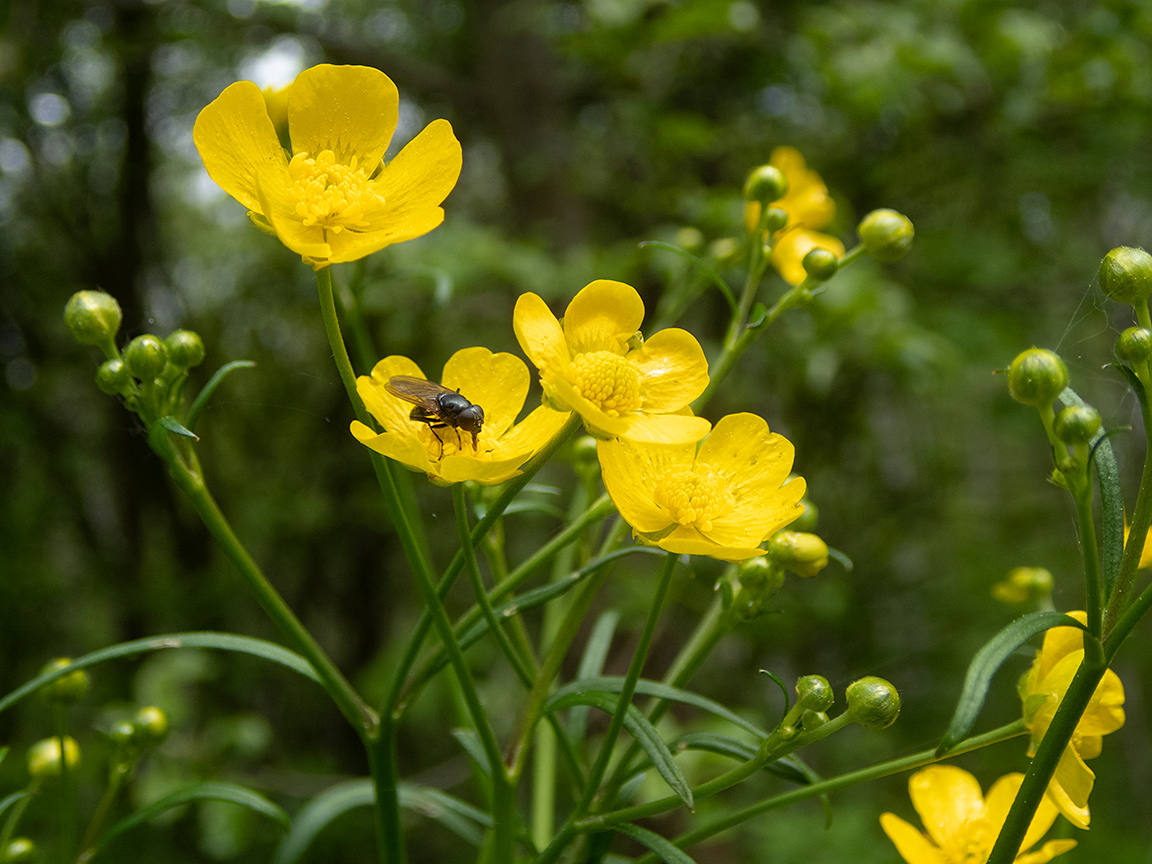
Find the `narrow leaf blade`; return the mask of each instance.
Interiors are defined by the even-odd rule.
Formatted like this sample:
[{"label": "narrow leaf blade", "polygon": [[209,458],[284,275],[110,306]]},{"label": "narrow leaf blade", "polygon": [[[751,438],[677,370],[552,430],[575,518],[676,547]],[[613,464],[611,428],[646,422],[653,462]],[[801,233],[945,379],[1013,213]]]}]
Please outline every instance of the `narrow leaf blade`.
[{"label": "narrow leaf blade", "polygon": [[668,864],[695,864],[694,860],[668,840],[648,830],[630,823],[612,826],[616,831],[630,837],[643,845]]}]

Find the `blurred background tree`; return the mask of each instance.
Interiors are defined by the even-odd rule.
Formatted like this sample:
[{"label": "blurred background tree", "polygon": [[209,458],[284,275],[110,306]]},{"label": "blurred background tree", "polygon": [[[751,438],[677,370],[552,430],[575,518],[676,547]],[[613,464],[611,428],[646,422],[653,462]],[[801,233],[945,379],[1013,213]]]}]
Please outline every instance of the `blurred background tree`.
[{"label": "blurred background tree", "polygon": [[[1140,0],[1019,5],[993,0],[756,3],[749,0],[343,0],[180,2],[12,0],[0,13],[0,350],[5,392],[0,404],[0,692],[30,678],[47,659],[145,635],[200,628],[274,636],[167,480],[130,416],[91,385],[94,357],[68,340],[60,314],[72,291],[100,286],[122,303],[126,336],[190,327],[204,335],[210,369],[237,358],[259,363],[229,380],[203,420],[201,450],[218,498],[267,571],[342,666],[375,694],[390,658],[389,635],[408,633],[418,608],[379,507],[364,454],[345,429],[351,416],[326,348],[309,273],[206,178],[190,138],[195,114],[238,77],[278,87],[315,62],[377,65],[401,88],[401,124],[392,153],[432,117],[448,117],[465,148],[465,169],[441,229],[337,272],[338,285],[361,292],[377,353],[411,355],[431,374],[461,345],[517,351],[510,324],[514,298],[528,289],[560,303],[593,278],[628,280],[650,301],[683,290],[693,331],[714,350],[724,321],[723,301],[671,254],[636,245],[645,238],[681,242],[725,267],[723,240],[740,234],[742,178],[782,143],[799,147],[838,199],[837,233],[848,242],[861,215],[881,205],[907,212],[918,228],[913,254],[895,267],[862,263],[841,274],[811,308],[787,315],[739,366],[709,412],[754,410],[794,441],[825,538],[856,562],[782,591],[779,610],[728,640],[714,658],[707,694],[768,713],[777,709],[754,672],[825,673],[840,689],[860,674],[884,674],[902,690],[906,714],[883,735],[843,735],[809,756],[823,772],[931,745],[944,727],[972,652],[1019,611],[993,602],[989,589],[1014,565],[1047,566],[1056,576],[1055,606],[1076,609],[1083,595],[1070,505],[1044,479],[1051,465],[1039,425],[992,374],[1033,343],[1061,351],[1080,393],[1099,406],[1109,428],[1140,422],[1119,375],[1101,369],[1130,312],[1104,303],[1093,275],[1109,247],[1147,244],[1152,219],[1152,8]],[[86,725],[101,725],[107,705],[132,698],[166,700],[176,731],[147,781],[182,772],[243,777],[291,803],[363,768],[355,738],[318,694],[245,661],[159,659],[101,670]],[[1128,691],[1129,725],[1094,763],[1093,829],[1063,861],[1145,861],[1152,840],[1146,699],[1152,653],[1133,645],[1117,668]],[[881,808],[907,808],[902,778],[841,795],[830,831],[815,806],[760,824],[710,851],[709,860],[835,861],[896,859],[876,820]],[[206,808],[169,832],[147,832],[139,858],[267,860],[267,834],[225,810]],[[468,773],[456,745],[410,721],[404,751],[427,782],[450,787]],[[702,564],[666,617],[665,654],[708,601],[713,570]],[[960,759],[987,784],[1024,766],[1022,742]],[[334,828],[325,861],[360,861],[368,828],[351,817]],[[30,708],[0,716],[0,742],[41,738],[45,717]],[[1019,711],[1011,681],[1025,660],[1004,672],[987,709],[997,723]],[[452,526],[446,494],[418,486],[435,528]],[[1113,437],[1126,475],[1138,476],[1140,435]],[[413,847],[415,860],[446,860],[450,842],[431,832]],[[523,544],[556,530],[555,519],[516,516]],[[447,693],[430,691],[414,712],[439,717],[452,710]],[[606,601],[627,604],[643,580],[619,578]],[[19,760],[7,761],[0,789],[21,783]]]}]

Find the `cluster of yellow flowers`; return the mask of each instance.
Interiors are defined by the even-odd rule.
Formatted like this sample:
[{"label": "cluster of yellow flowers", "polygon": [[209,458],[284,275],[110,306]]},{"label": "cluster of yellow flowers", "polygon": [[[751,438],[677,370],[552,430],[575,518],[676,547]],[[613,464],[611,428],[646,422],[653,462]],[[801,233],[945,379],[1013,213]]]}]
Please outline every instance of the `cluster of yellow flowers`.
[{"label": "cluster of yellow flowers", "polygon": [[[573,411],[597,439],[605,486],[640,540],[672,551],[739,560],[763,554],[760,544],[802,513],[803,479],[788,480],[793,461],[793,446],[753,414],[725,416],[715,427],[688,408],[708,384],[707,362],[699,342],[684,329],[666,329],[645,341],[638,330],[645,312],[639,293],[624,283],[602,280],[590,283],[571,300],[561,325],[540,297],[529,292],[517,300],[513,325],[522,348],[539,372],[545,403],[517,423],[531,380],[526,365],[513,355],[475,347],[456,352],[445,365],[440,382],[484,411],[474,436],[440,432],[388,384],[397,376],[426,377],[411,359],[388,356],[357,382],[358,395],[384,432],[353,421],[352,434],[365,445],[441,483],[468,481],[497,485],[517,475],[528,460],[558,434]],[[247,208],[255,225],[274,235],[316,269],[362,257],[391,244],[428,233],[444,219],[441,205],[461,171],[461,148],[446,120],[433,121],[390,162],[382,161],[399,119],[397,87],[380,71],[366,67],[321,65],[302,72],[285,91],[265,94],[251,81],[233,84],[199,114],[193,136],[210,177]],[[830,202],[809,181],[798,153],[782,150],[773,155],[794,178],[791,206],[801,219],[788,236],[800,241],[809,227],[827,222]],[[279,136],[285,125],[292,155],[285,153]]]}]

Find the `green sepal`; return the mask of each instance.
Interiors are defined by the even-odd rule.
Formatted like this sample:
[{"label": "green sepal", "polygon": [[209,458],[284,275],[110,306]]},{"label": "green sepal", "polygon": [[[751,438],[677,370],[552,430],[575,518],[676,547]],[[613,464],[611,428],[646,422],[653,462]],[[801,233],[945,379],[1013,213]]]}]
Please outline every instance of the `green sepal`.
[{"label": "green sepal", "polygon": [[[675,760],[673,755],[655,728],[634,705],[628,705],[623,722],[624,726],[633,738],[645,751],[654,767],[670,788],[685,804],[691,811],[695,806],[691,788]],[[553,695],[544,706],[545,712],[552,712],[580,705],[588,705],[613,715],[618,705],[618,695],[601,690],[583,689],[577,692]],[[638,686],[636,693],[641,692]]]},{"label": "green sepal", "polygon": [[695,864],[694,860],[668,840],[649,830],[630,823],[626,823],[613,826],[613,830],[629,837],[643,845],[668,864]]},{"label": "green sepal", "polygon": [[725,297],[730,309],[734,314],[737,310],[737,302],[730,288],[718,274],[703,260],[680,247],[660,241],[644,241],[638,244],[639,248],[651,246],[671,251],[683,257],[698,267],[713,285],[717,287]]},{"label": "green sepal", "polygon": [[[273,864],[298,864],[320,831],[341,815],[354,809],[372,806],[375,802],[375,792],[371,779],[364,778],[339,783],[318,794],[302,807],[295,817],[291,830],[277,848],[273,858]],[[474,846],[480,846],[483,840],[483,830],[491,826],[491,817],[486,813],[452,796],[438,790],[414,784],[402,783],[398,786],[400,805],[421,815],[430,817]]]},{"label": "green sepal", "polygon": [[260,639],[232,634],[212,632],[190,632],[151,637],[118,644],[73,659],[70,665],[40,675],[0,699],[0,713],[58,678],[105,661],[155,651],[176,648],[204,648],[242,653],[279,664],[319,683],[319,676],[309,662],[301,656],[277,644]]},{"label": "green sepal", "polygon": [[[1119,472],[1115,456],[1108,439],[1111,433],[1102,428],[1089,442],[1090,450],[1098,478],[1102,527],[1101,578],[1105,604],[1110,596],[1121,566],[1124,546],[1124,506]],[[1143,386],[1129,368],[1121,364],[1112,364],[1118,367],[1129,381],[1142,404],[1146,398]],[[1058,397],[1064,405],[1084,405],[1083,400],[1070,388],[1065,388]]]},{"label": "green sepal", "polygon": [[167,415],[158,419],[157,424],[172,433],[198,441],[199,437],[192,432],[183,425],[172,415]]},{"label": "green sepal", "polygon": [[783,694],[784,702],[784,707],[781,716],[781,723],[787,715],[790,709],[790,694],[788,688],[779,676],[769,670],[760,669],[760,673],[765,675],[776,684]]},{"label": "green sepal", "polygon": [[1070,626],[1083,630],[1084,626],[1066,614],[1052,611],[1041,611],[1023,616],[1004,628],[978,651],[969,665],[961,695],[949,727],[935,751],[935,756],[939,758],[948,752],[969,734],[982,708],[992,679],[1007,658],[1032,637],[1053,627]]},{"label": "green sepal", "polygon": [[230,362],[219,368],[193,401],[186,418],[186,423],[189,429],[194,429],[202,412],[218,386],[231,372],[241,368],[251,368],[256,366],[256,362],[243,360]]},{"label": "green sepal", "polygon": [[192,785],[176,791],[141,809],[113,825],[103,834],[86,854],[85,864],[96,858],[113,839],[133,828],[151,820],[163,813],[191,802],[209,800],[232,803],[275,821],[287,832],[291,826],[291,819],[281,807],[258,793],[237,784],[217,782],[206,782]]}]

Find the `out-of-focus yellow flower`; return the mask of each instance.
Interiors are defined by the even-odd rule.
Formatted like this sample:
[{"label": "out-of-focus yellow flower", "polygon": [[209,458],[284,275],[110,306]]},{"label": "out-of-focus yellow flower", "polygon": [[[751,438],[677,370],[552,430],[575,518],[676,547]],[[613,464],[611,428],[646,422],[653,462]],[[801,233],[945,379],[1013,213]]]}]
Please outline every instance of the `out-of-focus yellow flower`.
[{"label": "out-of-focus yellow flower", "polygon": [[[1009,774],[996,781],[985,798],[977,781],[970,773],[954,766],[935,764],[914,773],[909,780],[910,798],[926,830],[922,832],[893,813],[883,813],[880,818],[881,826],[907,864],[982,864],[987,860],[1023,779],[1020,773]],[[1022,843],[1023,852],[1015,858],[1016,864],[1042,864],[1078,845],[1075,840],[1051,840],[1035,851],[1028,852],[1051,827],[1058,813],[1054,804],[1046,798],[1040,804]]]},{"label": "out-of-focus yellow flower", "polygon": [[684,329],[668,328],[643,341],[638,331],[644,315],[643,301],[633,287],[616,281],[600,280],[588,284],[570,302],[561,324],[538,294],[526,293],[518,299],[514,313],[514,328],[522,349],[539,371],[546,401],[579,412],[589,432],[600,439],[622,437],[637,441],[674,443],[697,442],[708,432],[709,422],[691,415],[688,405],[705,390],[708,382],[707,362],[698,340]]},{"label": "out-of-focus yellow flower", "polygon": [[1011,569],[1004,579],[992,586],[991,593],[996,600],[1006,604],[1016,604],[1046,600],[1051,595],[1054,581],[1051,572],[1044,568],[1022,566]]},{"label": "out-of-focus yellow flower", "polygon": [[734,414],[722,418],[697,450],[695,442],[676,445],[635,443],[621,439],[599,442],[598,451],[604,483],[622,517],[632,526],[635,536],[642,542],[679,554],[702,554],[734,562],[765,554],[759,545],[771,535],[801,515],[805,481],[800,477],[786,483],[793,464],[794,448],[782,435],[771,433],[765,420],[753,414]]},{"label": "out-of-focus yellow flower", "polygon": [[514,423],[523,406],[530,384],[529,370],[520,358],[508,353],[494,354],[482,346],[459,350],[445,363],[442,385],[457,391],[484,410],[484,420],[474,449],[471,434],[448,427],[433,431],[428,423],[411,419],[413,404],[390,393],[385,387],[390,378],[398,375],[426,377],[411,359],[393,354],[377,363],[370,376],[359,376],[356,388],[367,409],[386,431],[378,433],[356,420],[351,423],[352,434],[366,446],[411,468],[426,473],[431,481],[442,485],[471,480],[487,485],[499,484],[521,473],[519,468],[560,431],[569,415],[542,405],[520,422]]},{"label": "out-of-focus yellow flower", "polygon": [[[1123,687],[1118,675],[1107,669],[1059,762],[1047,793],[1069,821],[1085,830],[1091,820],[1087,802],[1094,783],[1094,774],[1084,760],[1098,756],[1102,748],[1102,736],[1121,728],[1125,722]],[[1018,687],[1023,706],[1023,716],[1031,735],[1029,757],[1034,754],[1084,657],[1083,632],[1075,627],[1059,627],[1048,630],[1031,668],[1022,678]],[[1082,623],[1088,621],[1085,611],[1074,611],[1067,614]]]},{"label": "out-of-focus yellow flower", "polygon": [[[1146,538],[1145,543],[1142,549],[1139,561],[1137,565],[1138,569],[1152,569],[1152,544],[1148,543]],[[1129,528],[1125,524],[1124,533],[1125,544],[1127,544],[1129,533]]]},{"label": "out-of-focus yellow flower", "polygon": [[293,154],[289,160],[281,146],[265,96],[253,82],[243,81],[228,86],[196,119],[193,138],[211,178],[245,207],[256,225],[274,235],[316,269],[364,257],[388,245],[419,237],[438,226],[444,217],[440,204],[456,184],[462,165],[461,149],[447,120],[434,120],[387,165],[382,161],[398,121],[398,91],[392,81],[377,69],[359,66],[318,65],[302,72],[287,89],[287,123]]},{"label": "out-of-focus yellow flower", "polygon": [[[788,222],[778,233],[771,260],[772,264],[786,281],[793,285],[799,284],[807,275],[802,265],[803,257],[814,248],[825,248],[840,258],[846,253],[843,244],[836,238],[817,231],[830,223],[835,214],[835,205],[823,181],[817,173],[808,169],[801,153],[793,147],[777,147],[772,152],[769,164],[779,169],[788,181],[788,190],[784,197],[770,203],[770,207],[781,209],[788,213]],[[747,202],[745,209],[745,223],[749,231],[755,231],[760,219],[761,206],[758,201]]]}]

